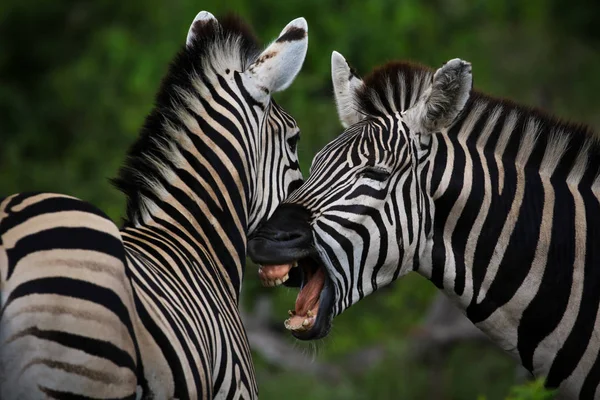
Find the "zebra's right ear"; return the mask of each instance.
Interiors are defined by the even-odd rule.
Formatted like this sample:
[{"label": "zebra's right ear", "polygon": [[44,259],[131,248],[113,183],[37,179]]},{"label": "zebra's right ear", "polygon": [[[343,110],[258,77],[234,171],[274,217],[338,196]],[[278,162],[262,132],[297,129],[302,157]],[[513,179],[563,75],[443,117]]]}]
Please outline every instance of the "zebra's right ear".
[{"label": "zebra's right ear", "polygon": [[308,44],[308,27],[305,18],[297,18],[289,23],[282,31],[277,39],[272,43],[262,52],[254,63],[250,65],[245,73],[249,81],[253,81],[256,89],[267,94],[284,90],[292,83],[302,66],[307,52]]},{"label": "zebra's right ear", "polygon": [[334,96],[339,118],[342,125],[345,128],[358,122],[365,117],[358,112],[355,100],[355,94],[364,84],[362,80],[357,76],[346,60],[340,53],[333,51],[331,58],[331,72],[334,91]]},{"label": "zebra's right ear", "polygon": [[420,99],[411,109],[407,110],[405,116],[408,123],[415,133],[429,134],[438,132],[451,126],[454,121],[464,108],[470,96],[472,87],[472,69],[470,63],[457,58],[449,61],[436,71],[433,77],[431,86],[424,91]]}]

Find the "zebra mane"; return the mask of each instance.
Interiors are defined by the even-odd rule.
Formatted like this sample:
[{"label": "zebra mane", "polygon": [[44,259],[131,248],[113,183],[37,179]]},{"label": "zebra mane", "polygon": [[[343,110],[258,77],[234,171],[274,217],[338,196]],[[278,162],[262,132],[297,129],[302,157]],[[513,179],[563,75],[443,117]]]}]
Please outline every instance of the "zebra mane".
[{"label": "zebra mane", "polygon": [[496,109],[504,113],[515,112],[524,120],[535,122],[538,126],[538,132],[542,133],[551,130],[575,138],[589,139],[593,142],[598,142],[600,138],[599,134],[593,130],[586,124],[572,122],[553,115],[546,111],[537,107],[520,104],[512,100],[487,94],[477,90],[473,90],[462,115],[465,116],[467,111],[479,106],[485,112],[491,112]]},{"label": "zebra mane", "polygon": [[259,56],[261,48],[251,28],[238,17],[230,14],[214,23],[197,24],[193,26],[195,36],[192,43],[183,47],[172,61],[156,95],[154,107],[144,122],[138,138],[130,148],[125,161],[116,178],[112,179],[111,183],[126,196],[127,208],[123,224],[135,223],[154,203],[147,199],[153,199],[165,178],[172,171],[169,151],[173,146],[173,134],[168,131],[167,126],[177,126],[179,119],[177,113],[178,103],[182,90],[200,95],[194,86],[194,80],[207,79],[205,72],[209,69],[219,71],[229,68],[242,72]]},{"label": "zebra mane", "polygon": [[[472,91],[471,96],[462,113],[454,123],[454,127],[460,127],[468,119],[475,121],[480,125],[491,119],[498,118],[498,129],[494,129],[488,140],[493,143],[503,141],[502,147],[506,149],[503,155],[513,157],[519,164],[521,156],[526,155],[528,165],[540,167],[540,171],[552,176],[555,170],[558,175],[566,177],[574,173],[575,165],[581,164],[584,172],[588,166],[595,172],[590,176],[595,185],[600,184],[600,136],[587,125],[566,121],[537,108],[519,104],[511,100],[495,97],[476,91]],[[511,126],[511,134],[501,138],[501,127]],[[458,134],[457,129],[452,128],[450,132],[454,131]],[[472,139],[477,140],[478,135]],[[548,169],[548,165],[554,166]]]},{"label": "zebra mane", "polygon": [[[521,105],[513,101],[488,95],[476,90],[472,90],[471,95],[463,111],[455,121],[455,125],[468,116],[471,110],[477,109],[484,114],[479,120],[484,120],[493,112],[499,112],[504,115],[513,113],[519,117],[514,136],[521,137],[529,133],[536,135],[534,143],[537,152],[543,151],[548,146],[553,146],[557,143],[568,143],[567,147],[560,157],[564,159],[572,159],[584,147],[588,150],[596,148],[595,153],[600,156],[600,135],[584,124],[573,123],[557,118],[538,108]],[[430,85],[435,71],[429,67],[414,63],[394,61],[375,69],[363,79],[364,83],[355,93],[355,103],[360,114],[371,116],[383,116],[406,110],[415,104],[421,95]],[[528,127],[535,127],[536,132],[529,132]]]},{"label": "zebra mane", "polygon": [[361,114],[373,116],[382,116],[404,111],[414,105],[422,94],[430,85],[435,71],[429,67],[415,63],[402,61],[394,61],[375,69],[363,79],[364,84],[355,92],[355,101]]}]

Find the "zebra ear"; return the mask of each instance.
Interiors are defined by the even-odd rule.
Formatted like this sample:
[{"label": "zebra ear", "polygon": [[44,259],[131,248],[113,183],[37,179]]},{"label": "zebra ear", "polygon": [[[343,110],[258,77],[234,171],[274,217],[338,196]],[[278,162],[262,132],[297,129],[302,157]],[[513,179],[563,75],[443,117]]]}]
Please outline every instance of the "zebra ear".
[{"label": "zebra ear", "polygon": [[300,70],[304,61],[306,55],[308,44],[308,29],[306,20],[303,18],[297,18],[289,23],[282,31],[277,39],[264,50],[253,64],[248,67],[247,76],[256,82],[257,88],[267,93],[282,91],[288,87],[293,81]]},{"label": "zebra ear", "polygon": [[428,134],[437,132],[450,126],[463,109],[468,101],[472,87],[472,73],[471,64],[460,59],[452,59],[435,72],[431,86],[426,90],[415,106],[406,112],[407,118],[415,126],[416,132]]},{"label": "zebra ear", "polygon": [[345,128],[358,122],[365,117],[357,111],[357,107],[355,101],[355,92],[364,85],[363,81],[357,76],[346,60],[340,53],[333,51],[331,58],[331,70],[335,101],[337,108],[339,118],[342,125]]},{"label": "zebra ear", "polygon": [[188,47],[192,46],[194,40],[196,36],[199,29],[203,26],[208,23],[213,23],[218,24],[218,22],[214,15],[206,11],[202,11],[197,14],[192,23],[189,29],[186,41],[186,46]]}]

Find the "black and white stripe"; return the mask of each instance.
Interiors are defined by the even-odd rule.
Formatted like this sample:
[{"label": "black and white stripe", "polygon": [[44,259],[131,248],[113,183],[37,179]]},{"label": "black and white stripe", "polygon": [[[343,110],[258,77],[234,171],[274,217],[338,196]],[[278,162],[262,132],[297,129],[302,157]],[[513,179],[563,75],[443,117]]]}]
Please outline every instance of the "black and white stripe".
[{"label": "black and white stripe", "polygon": [[245,261],[247,237],[301,181],[296,150],[299,131],[295,121],[271,99],[271,93],[285,89],[299,72],[307,50],[307,23],[302,17],[285,26],[278,39],[261,52],[248,27],[233,16],[218,22],[210,13],[202,12],[194,20],[184,48],[173,61],[157,95],[155,108],[149,115],[115,184],[128,196],[127,217],[121,231],[95,207],[71,197],[46,193],[13,195],[0,202],[0,267],[2,306],[0,317],[0,398],[163,399],[257,398],[257,386],[249,345],[237,310]]},{"label": "black and white stripe", "polygon": [[[334,88],[342,122],[350,127],[316,156],[308,179],[280,208],[303,206],[309,216],[315,243],[336,293],[331,315],[337,315],[363,297],[414,269],[451,296],[473,322],[505,350],[516,356],[534,375],[546,377],[548,387],[559,387],[559,398],[599,399],[600,376],[600,220],[600,150],[596,137],[587,128],[558,121],[538,111],[471,91],[470,64],[454,59],[436,71],[405,64],[393,64],[377,69],[362,82],[354,76],[343,58],[336,53],[333,58]],[[276,221],[273,217],[265,226],[300,226],[302,221]],[[344,86],[344,79],[355,82]]]}]

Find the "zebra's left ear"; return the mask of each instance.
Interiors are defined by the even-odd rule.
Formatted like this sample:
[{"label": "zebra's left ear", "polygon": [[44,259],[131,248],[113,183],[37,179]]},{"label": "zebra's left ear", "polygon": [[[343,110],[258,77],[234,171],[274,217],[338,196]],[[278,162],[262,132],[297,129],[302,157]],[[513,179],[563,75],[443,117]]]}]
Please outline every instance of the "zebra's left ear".
[{"label": "zebra's left ear", "polygon": [[434,74],[431,86],[423,94],[417,103],[405,113],[406,119],[415,131],[415,133],[429,134],[434,133],[449,127],[464,108],[470,96],[472,85],[472,73],[471,64],[460,59],[452,59],[446,63]]},{"label": "zebra's left ear", "polygon": [[215,24],[215,27],[218,23],[218,22],[214,15],[207,11],[202,11],[197,14],[192,23],[189,29],[188,34],[186,40],[186,45],[188,48],[193,46],[194,41],[197,35],[199,30],[203,27],[208,24]]},{"label": "zebra's left ear", "polygon": [[277,39],[272,43],[262,52],[258,58],[246,71],[247,77],[255,82],[255,86],[267,94],[284,90],[292,83],[302,66],[306,55],[308,44],[308,29],[306,20],[303,18],[297,18],[289,23],[282,31]]},{"label": "zebra's left ear", "polygon": [[344,57],[339,53],[333,50],[331,60],[331,70],[335,101],[340,121],[343,127],[346,128],[364,119],[364,115],[358,112],[358,106],[356,105],[355,98],[357,91],[363,87],[364,83],[360,77],[358,77]]}]

